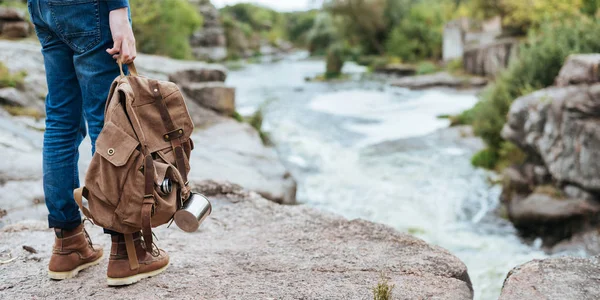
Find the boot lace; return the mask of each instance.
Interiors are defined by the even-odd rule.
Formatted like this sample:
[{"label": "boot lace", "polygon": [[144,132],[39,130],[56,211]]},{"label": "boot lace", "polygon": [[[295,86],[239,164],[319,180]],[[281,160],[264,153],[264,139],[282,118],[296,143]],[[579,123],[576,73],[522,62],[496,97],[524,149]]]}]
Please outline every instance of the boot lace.
[{"label": "boot lace", "polygon": [[152,232],[153,238],[151,251],[147,251],[149,249],[146,249],[146,244],[142,235],[140,237],[142,243],[141,244],[143,248],[154,257],[158,257],[160,254],[160,250],[154,241],[158,239],[154,233],[155,232]]}]

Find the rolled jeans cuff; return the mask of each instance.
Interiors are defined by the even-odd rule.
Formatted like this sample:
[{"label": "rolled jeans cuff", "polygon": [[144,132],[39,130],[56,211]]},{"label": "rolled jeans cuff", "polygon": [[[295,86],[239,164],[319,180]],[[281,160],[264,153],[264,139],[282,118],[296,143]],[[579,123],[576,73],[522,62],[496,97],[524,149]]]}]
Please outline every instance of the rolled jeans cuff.
[{"label": "rolled jeans cuff", "polygon": [[71,221],[60,221],[52,219],[50,215],[48,217],[49,228],[58,228],[66,230],[72,230],[76,228],[80,225],[82,221],[79,219]]}]

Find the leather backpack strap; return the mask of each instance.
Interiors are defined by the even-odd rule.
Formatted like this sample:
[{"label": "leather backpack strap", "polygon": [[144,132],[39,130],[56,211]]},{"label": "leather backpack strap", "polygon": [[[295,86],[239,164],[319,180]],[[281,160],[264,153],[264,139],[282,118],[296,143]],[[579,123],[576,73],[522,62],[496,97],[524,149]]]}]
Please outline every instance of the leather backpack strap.
[{"label": "leather backpack strap", "polygon": [[[127,63],[128,70],[131,75],[135,76],[139,76],[139,75],[135,66],[133,62],[132,62],[128,64]],[[119,66],[121,76],[125,76],[121,60],[119,59],[118,58],[117,62]]]},{"label": "leather backpack strap", "polygon": [[182,128],[177,129],[174,124],[169,113],[165,102],[160,91],[160,86],[156,80],[152,80],[150,83],[154,98],[154,104],[160,115],[164,126],[167,131],[163,136],[164,140],[171,142],[175,157],[176,166],[181,174],[184,181],[183,184],[187,184],[187,174],[185,167],[184,151],[183,151],[181,138],[184,133]]},{"label": "leather backpack strap", "polygon": [[152,253],[152,230],[151,219],[154,208],[155,203],[154,192],[154,174],[155,172],[153,159],[151,154],[146,154],[145,158],[144,175],[145,179],[144,196],[142,208],[141,213],[142,229],[142,233],[146,247],[145,248],[148,253]]},{"label": "leather backpack strap", "polygon": [[124,234],[126,249],[130,267],[131,270],[135,270],[139,268],[139,264],[135,247],[132,234]]},{"label": "leather backpack strap", "polygon": [[82,188],[75,189],[73,193],[74,198],[77,204],[84,215],[87,218],[92,221],[93,221],[93,219],[91,215],[91,213],[88,208],[83,205],[82,199],[83,197],[88,198],[89,195],[89,191],[84,187],[80,187]]}]

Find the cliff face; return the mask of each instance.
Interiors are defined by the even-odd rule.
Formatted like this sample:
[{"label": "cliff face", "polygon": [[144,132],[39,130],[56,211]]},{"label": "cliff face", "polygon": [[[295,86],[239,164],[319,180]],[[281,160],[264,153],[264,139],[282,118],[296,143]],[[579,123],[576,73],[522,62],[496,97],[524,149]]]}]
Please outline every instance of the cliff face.
[{"label": "cliff face", "polygon": [[542,236],[546,246],[552,246],[559,242],[573,238],[578,235],[596,230],[599,224],[600,210],[600,148],[600,79],[598,75],[598,68],[600,64],[600,55],[573,55],[568,58],[556,80],[556,85],[516,99],[510,109],[507,122],[502,133],[504,138],[516,144],[528,154],[529,160],[523,165],[506,170],[507,183],[504,192],[504,199],[507,204],[509,216],[518,228],[527,235]]},{"label": "cliff face", "polygon": [[227,56],[227,42],[224,29],[220,20],[219,12],[213,4],[208,0],[190,0],[198,9],[199,13],[203,16],[204,22],[203,28],[194,33],[190,40],[190,44],[192,48],[192,52],[196,59],[206,61],[219,61],[224,60]]}]

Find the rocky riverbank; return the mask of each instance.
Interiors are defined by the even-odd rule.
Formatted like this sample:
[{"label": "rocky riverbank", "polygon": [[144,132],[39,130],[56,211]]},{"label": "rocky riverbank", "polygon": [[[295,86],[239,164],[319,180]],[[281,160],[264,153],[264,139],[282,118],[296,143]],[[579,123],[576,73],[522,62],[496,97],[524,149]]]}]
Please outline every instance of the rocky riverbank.
[{"label": "rocky riverbank", "polygon": [[[189,179],[197,181],[205,179],[228,180],[252,190],[275,202],[290,204],[295,203],[296,184],[294,179],[282,164],[274,149],[264,146],[258,132],[248,124],[234,120],[230,116],[235,107],[235,96],[234,89],[224,84],[228,72],[223,66],[190,61],[179,61],[158,56],[140,55],[136,61],[140,73],[159,79],[170,79],[178,83],[184,92],[190,92],[186,97],[190,111],[197,128],[192,137],[197,145],[191,159],[192,169]],[[42,185],[41,156],[44,122],[27,116],[13,116],[0,107],[0,152],[4,155],[0,167],[0,226],[26,219],[45,219],[46,209],[44,205]],[[26,74],[22,86],[0,89],[0,103],[17,111],[42,117],[44,113],[43,99],[47,91],[43,61],[38,44],[29,42],[0,41],[0,61],[12,72],[22,72]],[[91,158],[89,140],[85,140],[80,149],[80,169],[82,178]],[[229,110],[220,110],[225,106]]]},{"label": "rocky riverbank", "polygon": [[524,299],[533,300],[564,299],[593,300],[600,298],[600,286],[597,284],[600,266],[600,260],[596,257],[587,259],[585,258],[576,258],[564,257],[541,260],[536,260],[529,262],[517,267],[510,272],[506,280],[499,300],[519,300]]},{"label": "rocky riverbank", "polygon": [[[600,167],[600,155],[597,150],[600,146],[599,117],[598,113],[600,100],[600,79],[597,72],[600,61],[600,55],[574,55],[569,57],[556,80],[556,85],[516,99],[509,110],[508,121],[502,132],[503,137],[520,147],[528,156],[524,164],[510,168],[505,171],[506,182],[503,195],[503,199],[507,206],[509,216],[515,225],[525,236],[542,238],[544,245],[552,252],[567,250],[584,250],[591,254],[598,254],[598,247],[587,243],[596,239],[591,239],[589,235],[598,235],[600,211],[600,182],[598,178]],[[559,243],[560,247],[551,249]]]},{"label": "rocky riverbank", "polygon": [[[0,264],[0,298],[12,299],[25,298],[59,299],[88,297],[130,299],[147,299],[172,297],[185,299],[372,299],[372,290],[377,284],[382,273],[387,277],[399,299],[472,299],[471,283],[464,264],[447,251],[382,225],[360,220],[349,221],[334,215],[320,212],[305,206],[281,206],[265,200],[257,194],[245,191],[236,185],[205,181],[196,183],[195,188],[210,196],[214,206],[214,212],[197,233],[187,234],[174,227],[157,229],[158,245],[170,252],[172,258],[170,267],[165,273],[127,288],[108,288],[105,283],[107,259],[101,265],[82,272],[77,278],[58,283],[48,280],[44,274],[54,237],[44,222],[32,221],[8,225],[0,231],[0,260],[9,262]],[[88,229],[94,241],[108,249],[109,241],[98,227]],[[35,249],[36,253],[25,251],[24,246]]]}]

